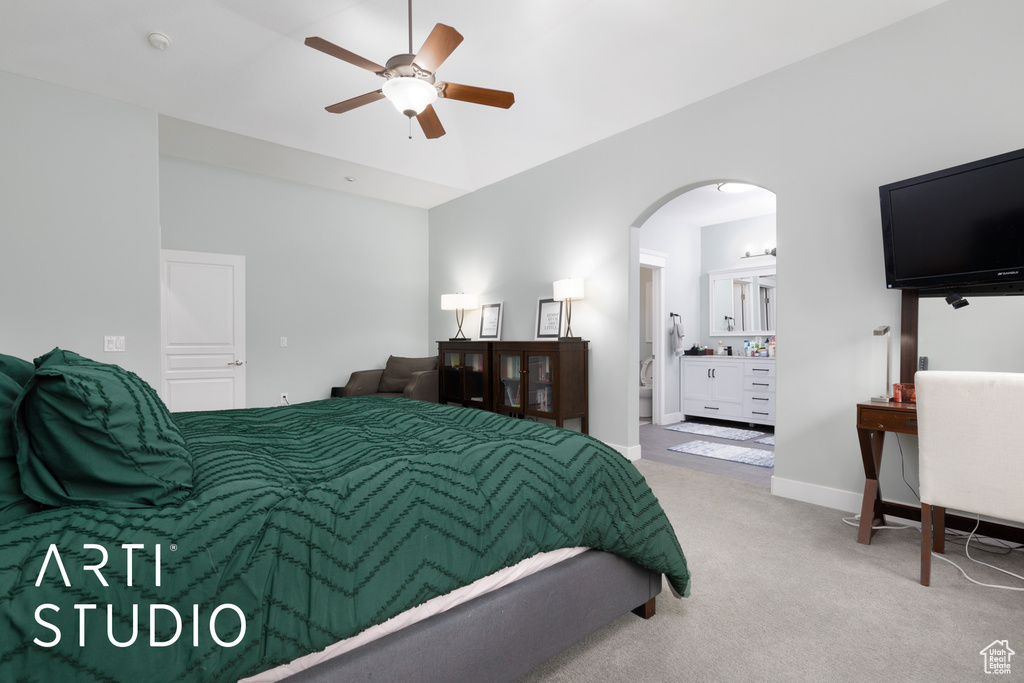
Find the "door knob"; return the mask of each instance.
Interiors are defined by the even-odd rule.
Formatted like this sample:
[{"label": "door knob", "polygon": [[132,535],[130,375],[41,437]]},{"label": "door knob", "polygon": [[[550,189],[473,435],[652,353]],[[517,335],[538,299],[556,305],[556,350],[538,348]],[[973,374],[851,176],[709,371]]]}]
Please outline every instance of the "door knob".
[{"label": "door knob", "polygon": [[226,365],[233,366],[240,366],[244,364],[244,360],[239,359],[233,362],[230,362]]}]

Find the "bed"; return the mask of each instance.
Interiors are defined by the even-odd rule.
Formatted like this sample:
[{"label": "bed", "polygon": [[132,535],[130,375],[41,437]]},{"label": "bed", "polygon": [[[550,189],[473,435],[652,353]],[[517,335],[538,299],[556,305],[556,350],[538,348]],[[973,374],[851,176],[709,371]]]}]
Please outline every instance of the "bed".
[{"label": "bed", "polygon": [[[130,372],[57,349],[28,368],[0,360],[0,456],[0,549],[0,680],[234,681],[275,669],[293,680],[391,679],[448,680],[512,678],[631,608],[651,609],[664,575],[675,595],[689,594],[689,570],[671,526],[639,471],[617,453],[587,435],[471,409],[392,398],[329,399],[287,407],[170,415],[150,387]],[[593,549],[323,663],[298,671],[286,668],[293,662],[537,555],[568,548]]]}]

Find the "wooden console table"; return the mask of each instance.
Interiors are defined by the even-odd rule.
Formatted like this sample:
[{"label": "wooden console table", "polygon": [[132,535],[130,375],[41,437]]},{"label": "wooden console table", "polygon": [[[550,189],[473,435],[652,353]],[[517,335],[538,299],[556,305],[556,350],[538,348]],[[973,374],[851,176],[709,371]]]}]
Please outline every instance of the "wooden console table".
[{"label": "wooden console table", "polygon": [[878,480],[885,434],[887,432],[917,434],[917,424],[916,403],[859,403],[857,407],[857,429],[866,480],[857,539],[859,543],[870,544],[874,526],[884,524],[884,514],[891,514],[920,521],[920,509],[897,503],[886,502],[882,499]]},{"label": "wooden console table", "polygon": [[[921,506],[912,506],[900,503],[884,501],[880,492],[878,479],[885,433],[889,432],[918,435],[916,404],[891,402],[887,404],[875,403],[857,403],[857,430],[866,478],[857,541],[869,545],[874,531],[873,527],[882,525],[886,514],[921,522]],[[983,520],[978,527],[978,534],[1024,544],[1024,528]],[[953,514],[945,514],[946,528],[969,532],[975,528],[977,519]]]}]

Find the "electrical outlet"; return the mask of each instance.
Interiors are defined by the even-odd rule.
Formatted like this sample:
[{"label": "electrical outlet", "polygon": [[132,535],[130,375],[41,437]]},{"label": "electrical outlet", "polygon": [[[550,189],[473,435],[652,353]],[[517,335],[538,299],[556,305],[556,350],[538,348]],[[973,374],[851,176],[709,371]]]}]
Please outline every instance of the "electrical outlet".
[{"label": "electrical outlet", "polygon": [[280,347],[285,348],[283,347],[287,347],[288,344],[287,337],[280,337]]},{"label": "electrical outlet", "polygon": [[280,404],[283,405],[290,405],[288,394],[287,392],[282,392],[280,395]]},{"label": "electrical outlet", "polygon": [[928,367],[928,356],[919,356],[919,370],[923,371],[927,371]]}]

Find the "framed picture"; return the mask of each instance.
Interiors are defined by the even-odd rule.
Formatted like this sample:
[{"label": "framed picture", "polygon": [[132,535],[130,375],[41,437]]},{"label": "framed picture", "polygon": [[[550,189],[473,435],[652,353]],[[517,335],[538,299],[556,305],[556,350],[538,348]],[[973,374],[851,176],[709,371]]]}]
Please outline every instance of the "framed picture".
[{"label": "framed picture", "polygon": [[538,299],[536,336],[536,340],[557,340],[561,335],[563,308],[563,301],[550,298]]},{"label": "framed picture", "polygon": [[500,340],[503,302],[496,303],[482,304],[480,311],[480,326],[479,339]]}]

